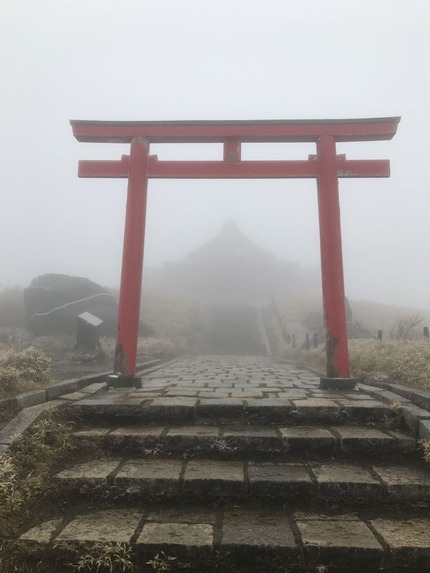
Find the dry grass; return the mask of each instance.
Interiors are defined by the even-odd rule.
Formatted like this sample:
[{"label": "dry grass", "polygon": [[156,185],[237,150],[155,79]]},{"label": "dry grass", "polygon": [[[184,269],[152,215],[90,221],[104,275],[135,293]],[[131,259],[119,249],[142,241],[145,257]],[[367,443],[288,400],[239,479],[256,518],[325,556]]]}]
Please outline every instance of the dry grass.
[{"label": "dry grass", "polygon": [[388,376],[390,381],[427,391],[430,390],[430,345],[428,340],[389,340],[381,343],[374,341],[353,341],[350,345],[350,358],[352,375],[362,381],[370,381],[382,373]]},{"label": "dry grass", "polygon": [[172,570],[170,569],[176,560],[176,558],[171,556],[166,555],[163,551],[157,554],[150,560],[147,563],[151,568],[154,571],[158,573],[167,573]]},{"label": "dry grass", "polygon": [[14,394],[36,388],[46,383],[49,379],[49,369],[52,362],[43,352],[33,347],[29,347],[24,350],[8,350],[0,353],[0,395]]},{"label": "dry grass", "polygon": [[[349,345],[350,366],[351,376],[362,382],[368,382],[383,375],[387,376],[389,381],[430,392],[430,344],[428,340],[389,340],[382,342],[374,340],[350,340]],[[326,358],[324,347],[322,345],[318,348],[309,351],[299,350],[295,351],[289,350],[285,357],[303,364],[322,374],[325,374]]]},{"label": "dry grass", "polygon": [[423,458],[426,463],[430,463],[430,440],[421,440],[419,443],[423,453]]},{"label": "dry grass", "polygon": [[85,555],[78,557],[76,561],[68,564],[71,570],[78,573],[122,573],[134,571],[134,566],[132,560],[132,548],[125,543],[95,543]]},{"label": "dry grass", "polygon": [[53,466],[65,457],[72,448],[71,442],[69,438],[71,425],[62,421],[58,414],[48,411],[14,443],[10,450],[0,457],[0,537],[8,537],[15,534],[33,506],[44,497],[47,489],[47,479]]}]

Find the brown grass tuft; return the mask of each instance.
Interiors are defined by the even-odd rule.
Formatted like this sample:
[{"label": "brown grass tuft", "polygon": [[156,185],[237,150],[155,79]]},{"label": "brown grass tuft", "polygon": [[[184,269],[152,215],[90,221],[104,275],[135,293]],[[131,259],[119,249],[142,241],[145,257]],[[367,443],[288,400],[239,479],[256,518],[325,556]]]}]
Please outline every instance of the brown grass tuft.
[{"label": "brown grass tuft", "polygon": [[53,466],[65,456],[72,448],[70,437],[71,424],[63,422],[57,413],[48,411],[17,440],[8,452],[0,456],[0,537],[6,537],[15,534],[35,503],[44,497],[47,490],[47,479]]},{"label": "brown grass tuft", "polygon": [[30,347],[22,351],[10,350],[0,353],[0,394],[13,394],[29,390],[38,386],[47,381],[49,369],[51,365],[51,360],[41,351],[33,347]]},{"label": "brown grass tuft", "polygon": [[[380,378],[381,374],[386,376],[388,381],[430,392],[430,344],[428,340],[389,340],[382,342],[375,340],[349,340],[350,369],[352,377],[364,383],[370,382],[376,378]],[[323,345],[309,351],[301,350],[289,350],[285,357],[300,363],[322,374],[325,374],[326,360],[324,346]]]}]

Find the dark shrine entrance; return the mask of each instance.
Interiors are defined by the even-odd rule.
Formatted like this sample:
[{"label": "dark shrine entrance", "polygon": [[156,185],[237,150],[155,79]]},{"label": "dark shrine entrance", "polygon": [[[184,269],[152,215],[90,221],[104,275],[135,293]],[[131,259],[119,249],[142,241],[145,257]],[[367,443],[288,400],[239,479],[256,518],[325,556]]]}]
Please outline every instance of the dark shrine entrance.
[{"label": "dark shrine entrance", "polygon": [[[349,370],[339,202],[338,177],[388,177],[390,173],[389,160],[347,160],[345,155],[336,155],[336,142],[388,140],[395,135],[400,117],[339,120],[151,122],[71,121],[74,136],[81,142],[130,143],[130,155],[123,156],[117,161],[79,161],[79,177],[128,178],[128,187],[115,364],[114,370],[121,385],[133,384],[135,379],[142,276],[148,178],[191,179],[312,178],[317,179],[320,237],[323,305],[326,336],[327,376],[321,378],[321,387],[354,387],[354,381],[349,378]],[[312,142],[316,144],[316,153],[305,160],[241,161],[241,143],[254,143],[277,142]],[[156,155],[150,155],[150,143],[223,143],[223,161],[159,161]]]}]

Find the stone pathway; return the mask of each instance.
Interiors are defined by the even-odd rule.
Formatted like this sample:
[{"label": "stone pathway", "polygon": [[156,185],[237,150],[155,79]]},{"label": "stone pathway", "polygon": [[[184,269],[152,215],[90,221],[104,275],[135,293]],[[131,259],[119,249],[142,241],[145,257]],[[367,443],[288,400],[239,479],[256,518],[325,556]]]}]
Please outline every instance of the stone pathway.
[{"label": "stone pathway", "polygon": [[[324,408],[359,406],[363,408],[381,406],[381,402],[377,401],[365,392],[358,389],[343,391],[323,390],[319,388],[320,377],[315,373],[287,362],[281,362],[267,357],[229,356],[202,356],[179,359],[162,367],[144,373],[142,388],[128,388],[112,389],[96,396],[98,405],[120,404],[124,405],[151,400],[153,405],[164,405],[185,404],[194,405],[214,404],[239,405],[257,405],[284,406],[290,404],[307,407]],[[71,400],[88,397],[82,393],[70,395]]]},{"label": "stone pathway", "polygon": [[369,386],[346,391],[320,390],[318,376],[308,370],[266,357],[209,356],[184,358],[144,371],[142,388],[98,388],[96,393],[76,392],[59,398],[70,403],[78,423],[73,436],[80,453],[52,477],[52,485],[64,498],[62,510],[41,523],[36,515],[19,541],[33,553],[59,551],[59,546],[77,547],[84,542],[130,543],[136,556],[137,571],[148,571],[144,564],[162,551],[178,559],[170,565],[192,571],[294,572],[399,571],[429,571],[430,545],[430,468],[420,461],[417,446],[418,434],[427,427],[430,413],[399,394]]}]

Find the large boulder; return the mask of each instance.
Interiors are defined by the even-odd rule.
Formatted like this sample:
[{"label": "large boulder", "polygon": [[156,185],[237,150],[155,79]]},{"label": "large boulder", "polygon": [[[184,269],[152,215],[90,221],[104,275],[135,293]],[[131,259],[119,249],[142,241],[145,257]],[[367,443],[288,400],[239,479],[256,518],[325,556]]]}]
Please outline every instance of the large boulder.
[{"label": "large boulder", "polygon": [[35,334],[42,335],[48,335],[69,332],[76,333],[77,316],[85,312],[89,312],[101,319],[103,323],[100,328],[100,334],[104,336],[115,336],[117,327],[118,306],[113,295],[106,289],[86,278],[57,274],[46,274],[35,278],[24,292],[24,302],[28,328]]}]

